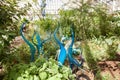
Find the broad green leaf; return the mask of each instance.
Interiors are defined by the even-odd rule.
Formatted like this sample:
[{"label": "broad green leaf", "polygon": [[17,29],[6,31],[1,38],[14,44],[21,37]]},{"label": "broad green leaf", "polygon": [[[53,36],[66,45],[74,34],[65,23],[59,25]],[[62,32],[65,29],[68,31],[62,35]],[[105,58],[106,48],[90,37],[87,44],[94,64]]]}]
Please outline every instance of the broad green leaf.
[{"label": "broad green leaf", "polygon": [[33,80],[34,79],[33,75],[29,75],[29,80]]},{"label": "broad green leaf", "polygon": [[48,80],[60,80],[62,79],[55,77],[57,76],[54,76],[47,79]]},{"label": "broad green leaf", "polygon": [[39,72],[43,71],[47,68],[47,64],[45,63],[44,62],[43,66],[39,71]]},{"label": "broad green leaf", "polygon": [[40,80],[38,76],[36,75],[34,75],[34,80]]},{"label": "broad green leaf", "polygon": [[108,45],[112,45],[112,41],[113,42],[111,39],[107,39],[104,41],[106,41]]},{"label": "broad green leaf", "polygon": [[16,79],[18,80],[23,80],[23,76],[22,78],[21,76]]},{"label": "broad green leaf", "polygon": [[45,72],[39,72],[39,76],[41,80],[46,80],[47,76],[47,73]]}]

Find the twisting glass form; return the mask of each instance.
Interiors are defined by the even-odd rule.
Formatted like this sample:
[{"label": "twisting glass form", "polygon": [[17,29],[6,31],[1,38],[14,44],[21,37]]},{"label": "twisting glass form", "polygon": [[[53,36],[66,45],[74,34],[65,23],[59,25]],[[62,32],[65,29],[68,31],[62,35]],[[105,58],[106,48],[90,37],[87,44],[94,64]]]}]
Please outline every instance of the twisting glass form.
[{"label": "twisting glass form", "polygon": [[[82,66],[82,65],[84,61],[82,57],[81,56],[82,59],[81,58],[81,63],[79,63],[79,61],[74,58],[73,55],[74,52],[78,52],[76,50],[78,49],[74,49],[73,51],[74,37],[74,33],[73,29],[74,25],[72,23],[71,27],[70,32],[71,30],[71,38],[72,40],[68,48],[66,49],[63,44],[61,41],[60,43],[60,41],[56,36],[56,34],[59,28],[60,24],[58,22],[58,26],[55,31],[54,34],[55,41],[56,41],[60,48],[60,51],[58,57],[58,62],[61,67],[64,63],[67,57],[68,57],[69,63],[71,70],[73,67],[74,66],[78,66],[78,67]],[[81,55],[82,54],[79,55],[80,57]]]},{"label": "twisting glass form", "polygon": [[[39,31],[38,33],[35,29],[34,32],[34,33],[32,37],[32,41],[33,43],[36,47],[38,52],[38,56],[42,53],[43,55],[44,51],[43,53],[43,47],[44,43],[46,43],[49,39],[50,41],[51,35],[50,33],[50,37],[42,41],[40,37]],[[36,36],[37,43],[34,42],[34,37]]]},{"label": "twisting glass form", "polygon": [[60,25],[59,24],[58,22],[58,27],[56,29],[54,33],[54,38],[57,43],[58,44],[60,48],[60,52],[58,56],[58,60],[59,66],[62,66],[64,64],[66,57],[67,54],[65,49],[64,46],[56,36],[56,34],[58,30]]},{"label": "twisting glass form", "polygon": [[81,65],[73,56],[73,50],[74,38],[73,26],[74,26],[72,23],[71,28],[71,34],[72,32],[71,37],[72,41],[68,49],[68,57],[70,68],[72,69],[74,65],[78,66],[78,67],[82,66],[83,62],[83,59],[80,60],[82,60],[81,63]]},{"label": "twisting glass form", "polygon": [[23,30],[26,24],[27,24],[27,20],[26,22],[23,22],[21,26],[20,32],[20,36],[21,35],[23,39],[29,47],[30,48],[31,56],[31,61],[33,62],[34,61],[34,57],[36,50],[34,46],[31,42],[26,39],[23,33]]}]

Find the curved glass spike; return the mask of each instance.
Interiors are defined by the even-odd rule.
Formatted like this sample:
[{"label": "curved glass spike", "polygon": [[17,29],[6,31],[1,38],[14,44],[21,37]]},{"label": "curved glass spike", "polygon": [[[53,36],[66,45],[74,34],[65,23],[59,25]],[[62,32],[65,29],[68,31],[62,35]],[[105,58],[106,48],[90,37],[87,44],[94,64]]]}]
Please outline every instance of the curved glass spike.
[{"label": "curved glass spike", "polygon": [[34,57],[36,50],[33,44],[27,40],[23,34],[23,29],[25,26],[27,22],[23,22],[25,23],[22,23],[20,31],[20,35],[21,35],[23,39],[29,47],[30,48],[31,56],[31,61],[34,61]]},{"label": "curved glass spike", "polygon": [[60,48],[60,52],[58,56],[58,60],[59,66],[62,66],[64,64],[66,57],[66,51],[63,45],[58,39],[56,36],[56,34],[59,28],[59,24],[56,30],[55,29],[54,36],[55,40],[58,44]]},{"label": "curved glass spike", "polygon": [[37,48],[37,45],[34,41],[34,36],[36,35],[36,31],[35,30],[32,36],[32,42]]},{"label": "curved glass spike", "polygon": [[73,26],[72,24],[71,29],[72,37],[72,41],[68,49],[68,57],[70,65],[71,70],[73,67],[73,65],[75,65],[79,67],[83,64],[83,60],[81,63],[81,64],[74,58],[73,58],[72,54],[73,56],[72,46],[73,48],[74,40],[74,33],[72,28]]},{"label": "curved glass spike", "polygon": [[[44,53],[42,49],[44,43],[45,43],[52,37],[50,36],[51,37],[42,41],[38,32],[36,31],[34,31],[34,33],[32,37],[32,41],[37,48],[38,52],[38,56],[39,56],[41,52],[43,54]],[[37,43],[35,43],[33,39],[34,39],[34,36],[36,36]]]},{"label": "curved glass spike", "polygon": [[[34,31],[34,33],[32,37],[32,43],[36,46],[38,53],[39,56],[42,51],[41,48],[42,50],[42,45],[39,33],[36,31]],[[35,35],[36,37],[37,43],[35,43],[33,39],[34,39]]]},{"label": "curved glass spike", "polygon": [[50,37],[42,41],[41,42],[40,46],[42,54],[44,53],[42,49],[42,48],[44,44],[45,43],[49,40],[51,39],[51,35],[50,33]]},{"label": "curved glass spike", "polygon": [[38,49],[38,57],[42,51],[42,45],[39,33],[37,31],[36,37]]},{"label": "curved glass spike", "polygon": [[[40,55],[41,47],[41,41],[40,36],[38,32],[34,31],[34,33],[32,37],[32,43],[36,46],[38,53],[38,55]],[[36,36],[37,43],[34,42],[34,37]]]}]

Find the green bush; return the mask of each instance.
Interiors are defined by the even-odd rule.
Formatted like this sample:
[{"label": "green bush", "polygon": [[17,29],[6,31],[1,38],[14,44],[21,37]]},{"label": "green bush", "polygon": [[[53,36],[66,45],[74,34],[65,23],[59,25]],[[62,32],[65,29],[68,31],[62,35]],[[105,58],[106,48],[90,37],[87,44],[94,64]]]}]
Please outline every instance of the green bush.
[{"label": "green bush", "polygon": [[10,70],[3,80],[70,80],[68,79],[72,80],[76,80],[74,78],[74,74],[73,76],[72,73],[70,69],[66,67],[65,66],[61,67],[58,66],[56,61],[52,59],[47,60],[49,61],[45,60],[42,56],[40,58],[36,60],[36,62],[28,64],[24,64],[22,63],[14,65]]},{"label": "green bush", "polygon": [[94,37],[99,38],[101,36],[109,37],[114,36],[119,36],[120,30],[119,32],[120,24],[119,26],[120,22],[119,24],[120,21],[119,16],[120,18],[120,13],[118,12],[108,13],[108,11],[107,7],[104,6],[104,4],[98,4],[100,5],[96,4],[94,7],[93,5],[86,2],[87,3],[77,2],[81,4],[81,6],[77,8],[74,8],[70,10],[61,10],[60,13],[60,20],[62,27],[63,27],[67,28],[62,30],[65,31],[69,26],[71,23],[72,21],[75,25],[75,39],[79,39],[77,40],[84,39],[82,40],[86,39],[90,39]]},{"label": "green bush", "polygon": [[3,58],[5,58],[5,55],[10,52],[10,47],[9,49],[10,43],[10,41],[14,38],[16,38],[14,37],[19,35],[18,21],[19,23],[21,16],[25,15],[28,9],[29,9],[28,7],[29,5],[24,6],[26,7],[20,8],[18,5],[18,1],[16,0],[0,0],[0,16],[1,14],[0,19],[0,56]]}]

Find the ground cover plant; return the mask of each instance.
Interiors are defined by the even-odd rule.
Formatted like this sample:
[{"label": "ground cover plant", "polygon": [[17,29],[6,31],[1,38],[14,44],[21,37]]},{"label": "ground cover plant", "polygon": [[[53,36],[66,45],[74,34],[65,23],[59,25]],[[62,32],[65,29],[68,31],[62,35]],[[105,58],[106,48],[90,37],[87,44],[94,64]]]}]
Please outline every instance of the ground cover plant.
[{"label": "ground cover plant", "polygon": [[54,59],[50,59],[46,61],[47,60],[41,57],[37,60],[36,61],[36,62],[28,64],[21,63],[19,64],[15,64],[9,72],[8,75],[3,79],[6,80],[70,80],[68,79],[74,80],[74,78],[75,78],[70,69],[64,66],[60,68],[59,67],[57,64],[57,63]]}]

